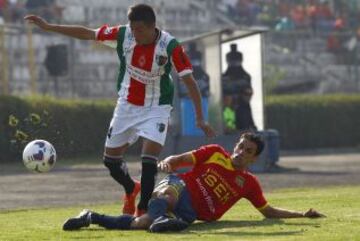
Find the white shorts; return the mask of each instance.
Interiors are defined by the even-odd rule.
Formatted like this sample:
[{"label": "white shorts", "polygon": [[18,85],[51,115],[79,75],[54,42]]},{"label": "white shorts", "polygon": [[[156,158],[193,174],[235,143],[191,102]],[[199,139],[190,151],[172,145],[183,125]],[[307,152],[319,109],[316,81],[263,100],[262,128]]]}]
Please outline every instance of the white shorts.
[{"label": "white shorts", "polygon": [[165,105],[149,107],[145,107],[137,106],[127,103],[118,100],[117,105],[114,111],[112,119],[110,123],[109,130],[106,138],[105,147],[112,148],[119,147],[128,144],[134,144],[140,136],[155,142],[163,146],[165,142],[172,106],[168,105]]}]

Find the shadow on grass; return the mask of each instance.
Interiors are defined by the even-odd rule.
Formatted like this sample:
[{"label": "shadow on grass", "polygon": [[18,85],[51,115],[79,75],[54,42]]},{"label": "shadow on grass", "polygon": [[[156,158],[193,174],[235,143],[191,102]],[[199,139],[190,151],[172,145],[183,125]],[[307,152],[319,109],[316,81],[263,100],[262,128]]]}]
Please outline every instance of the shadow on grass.
[{"label": "shadow on grass", "polygon": [[[196,233],[200,234],[204,231],[213,235],[227,235],[260,236],[264,235],[271,236],[282,236],[299,234],[304,232],[304,229],[298,230],[289,230],[281,226],[292,226],[295,224],[286,223],[282,220],[276,219],[264,219],[262,220],[250,220],[252,221],[240,220],[237,221],[233,220],[222,220],[214,222],[208,223],[200,222],[192,224],[188,229],[182,232],[184,234],[192,234]],[[264,232],[255,229],[253,228],[260,227],[265,227],[267,226],[279,226],[280,229],[284,228],[284,231]],[[312,223],[296,223],[296,226],[301,226],[306,225],[317,226],[316,224]]]},{"label": "shadow on grass", "polygon": [[[157,235],[170,235],[168,236],[177,235],[194,235],[201,236],[202,234],[206,235],[210,235],[249,236],[283,236],[299,234],[303,233],[307,229],[302,228],[299,230],[288,230],[288,227],[283,226],[294,226],[298,227],[305,226],[311,226],[318,227],[318,224],[311,223],[305,222],[293,224],[294,223],[286,223],[282,220],[276,219],[264,219],[262,220],[250,220],[252,221],[241,220],[237,221],[233,220],[222,220],[208,223],[204,222],[197,222],[193,224],[187,229],[183,231],[179,232],[171,232],[157,233]],[[265,227],[268,226],[279,226],[279,229],[283,229],[285,231],[277,231],[279,230],[273,232],[269,231],[260,231],[255,228],[260,227]],[[70,232],[97,232],[106,230],[100,227],[93,226],[92,227]],[[145,230],[128,230],[124,232],[146,232]],[[123,232],[125,231],[117,230],[108,230],[109,231]],[[103,236],[99,235],[98,238]],[[122,234],[126,236],[125,233]]]},{"label": "shadow on grass", "polygon": [[245,220],[221,220],[213,222],[197,222],[191,225],[189,229],[204,230],[214,229],[213,230],[228,228],[234,228],[249,227],[270,226],[284,224],[284,221],[279,219],[273,219],[275,220],[268,219],[264,219],[262,220],[253,220],[249,221]]}]

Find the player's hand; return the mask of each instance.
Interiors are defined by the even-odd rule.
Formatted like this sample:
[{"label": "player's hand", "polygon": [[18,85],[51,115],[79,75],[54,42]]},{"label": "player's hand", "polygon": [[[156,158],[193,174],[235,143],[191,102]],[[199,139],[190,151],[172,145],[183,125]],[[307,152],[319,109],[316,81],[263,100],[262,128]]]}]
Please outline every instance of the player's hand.
[{"label": "player's hand", "polygon": [[305,217],[312,218],[317,218],[326,217],[326,215],[322,214],[314,209],[312,208],[310,208],[304,215]]},{"label": "player's hand", "polygon": [[168,156],[168,158],[166,158],[158,163],[157,167],[159,168],[157,169],[163,172],[170,173],[174,171],[173,169],[174,169],[169,161],[170,156],[169,158]]},{"label": "player's hand", "polygon": [[207,137],[211,138],[216,136],[216,134],[212,127],[206,122],[202,120],[201,120],[196,122],[197,127],[201,129],[202,129],[202,130]]},{"label": "player's hand", "polygon": [[24,17],[24,20],[28,21],[28,22],[36,25],[40,28],[46,30],[49,25],[47,21],[40,17],[35,15],[28,15]]}]

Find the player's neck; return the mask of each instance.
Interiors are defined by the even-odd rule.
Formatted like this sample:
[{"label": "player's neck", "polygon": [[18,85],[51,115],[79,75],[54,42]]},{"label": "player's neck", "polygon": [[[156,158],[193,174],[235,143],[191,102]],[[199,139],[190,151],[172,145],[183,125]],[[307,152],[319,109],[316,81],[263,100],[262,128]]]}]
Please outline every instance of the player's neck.
[{"label": "player's neck", "polygon": [[154,31],[149,38],[145,40],[142,44],[143,45],[148,45],[156,43],[159,37],[160,33],[160,31],[156,28],[155,27]]},{"label": "player's neck", "polygon": [[236,162],[232,162],[232,165],[235,170],[242,171],[246,169],[247,168],[242,165],[237,164]]}]

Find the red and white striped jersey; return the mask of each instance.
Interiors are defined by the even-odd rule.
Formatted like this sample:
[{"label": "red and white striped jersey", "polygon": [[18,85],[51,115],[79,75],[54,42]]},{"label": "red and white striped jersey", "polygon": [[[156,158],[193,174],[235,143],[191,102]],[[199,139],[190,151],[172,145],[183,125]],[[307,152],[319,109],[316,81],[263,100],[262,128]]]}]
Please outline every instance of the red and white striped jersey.
[{"label": "red and white striped jersey", "polygon": [[117,49],[118,56],[120,60],[120,64],[118,80],[118,93],[121,101],[125,101],[138,106],[171,105],[174,92],[174,86],[170,74],[173,65],[180,77],[192,73],[192,67],[188,57],[184,52],[183,48],[174,37],[164,31],[159,31],[158,39],[153,44],[147,45],[140,45],[136,44],[135,39],[128,24],[124,27],[123,25],[111,27],[105,25],[96,30],[96,40],[100,41],[104,44]]}]

